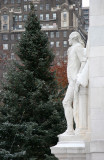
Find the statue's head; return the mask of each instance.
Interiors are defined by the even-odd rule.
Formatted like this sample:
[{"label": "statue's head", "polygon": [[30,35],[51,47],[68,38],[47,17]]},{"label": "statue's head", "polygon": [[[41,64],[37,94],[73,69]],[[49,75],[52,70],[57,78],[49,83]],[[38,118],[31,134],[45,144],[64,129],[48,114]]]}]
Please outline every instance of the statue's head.
[{"label": "statue's head", "polygon": [[72,32],[69,36],[69,40],[68,40],[70,45],[72,45],[76,42],[77,43],[81,43],[84,47],[84,42],[83,42],[80,34],[76,31]]}]

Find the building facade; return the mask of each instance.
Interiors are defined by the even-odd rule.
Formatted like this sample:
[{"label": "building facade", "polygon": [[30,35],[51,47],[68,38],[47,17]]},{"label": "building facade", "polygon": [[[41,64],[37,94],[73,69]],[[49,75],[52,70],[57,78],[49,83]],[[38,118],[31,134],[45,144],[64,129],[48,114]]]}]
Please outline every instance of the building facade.
[{"label": "building facade", "polygon": [[41,27],[42,29],[47,35],[49,39],[50,46],[52,49],[55,56],[64,60],[66,56],[68,47],[69,47],[68,40],[69,35],[73,30],[73,9],[72,2],[69,0],[1,0],[0,3],[0,56],[2,60],[3,58],[3,62],[0,63],[0,77],[5,76],[6,72],[6,65],[7,61],[10,62],[11,60],[15,60],[18,59],[15,54],[14,52],[15,48],[16,43],[17,44],[21,37],[21,32],[22,34],[25,30],[25,22],[29,13],[30,9],[30,2],[32,1],[34,5],[36,13],[36,14],[40,20]]}]

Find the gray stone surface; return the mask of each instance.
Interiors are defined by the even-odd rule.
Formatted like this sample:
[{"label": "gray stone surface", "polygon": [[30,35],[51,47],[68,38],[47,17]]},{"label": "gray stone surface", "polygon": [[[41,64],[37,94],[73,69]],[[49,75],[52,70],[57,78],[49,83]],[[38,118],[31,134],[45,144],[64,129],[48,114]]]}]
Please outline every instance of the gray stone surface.
[{"label": "gray stone surface", "polygon": [[[52,153],[55,153],[56,157],[60,160],[104,160],[104,0],[90,0],[90,22],[88,50],[89,73],[89,77],[88,98],[88,106],[87,115],[84,113],[88,120],[88,127],[87,132],[83,134],[79,132],[79,135],[67,136],[60,135],[58,144],[54,147],[51,148]],[[85,106],[83,101],[82,100],[83,107]],[[80,124],[83,126],[84,122]],[[80,117],[83,113],[81,112]],[[83,117],[82,119],[79,121],[82,121]]]}]

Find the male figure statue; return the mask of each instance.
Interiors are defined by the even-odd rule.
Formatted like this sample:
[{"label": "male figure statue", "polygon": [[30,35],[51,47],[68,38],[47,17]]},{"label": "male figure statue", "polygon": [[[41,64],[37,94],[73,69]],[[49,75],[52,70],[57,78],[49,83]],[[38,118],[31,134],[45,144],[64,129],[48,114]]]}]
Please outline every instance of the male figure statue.
[{"label": "male figure statue", "polygon": [[67,73],[68,83],[69,83],[64,100],[63,101],[63,105],[66,119],[67,123],[67,129],[65,133],[63,134],[74,134],[73,127],[73,117],[76,124],[77,126],[77,119],[78,119],[77,115],[73,113],[74,107],[74,105],[73,105],[76,100],[75,92],[78,93],[79,88],[79,84],[77,80],[78,75],[80,74],[86,62],[86,56],[84,54],[84,44],[79,33],[77,32],[72,32],[69,37],[69,43],[71,46],[68,50],[67,52],[68,56]]}]

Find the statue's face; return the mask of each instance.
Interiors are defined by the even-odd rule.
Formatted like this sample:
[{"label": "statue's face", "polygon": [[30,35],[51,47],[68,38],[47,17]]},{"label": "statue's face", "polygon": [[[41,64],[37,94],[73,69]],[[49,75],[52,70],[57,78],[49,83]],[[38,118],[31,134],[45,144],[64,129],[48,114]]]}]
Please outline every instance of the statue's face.
[{"label": "statue's face", "polygon": [[79,40],[77,40],[78,36],[80,36],[78,32],[72,32],[69,37],[69,41],[68,39],[69,43],[69,45],[72,45]]},{"label": "statue's face", "polygon": [[69,40],[69,45],[72,45],[73,43],[73,39],[70,35],[69,38],[68,42]]}]

